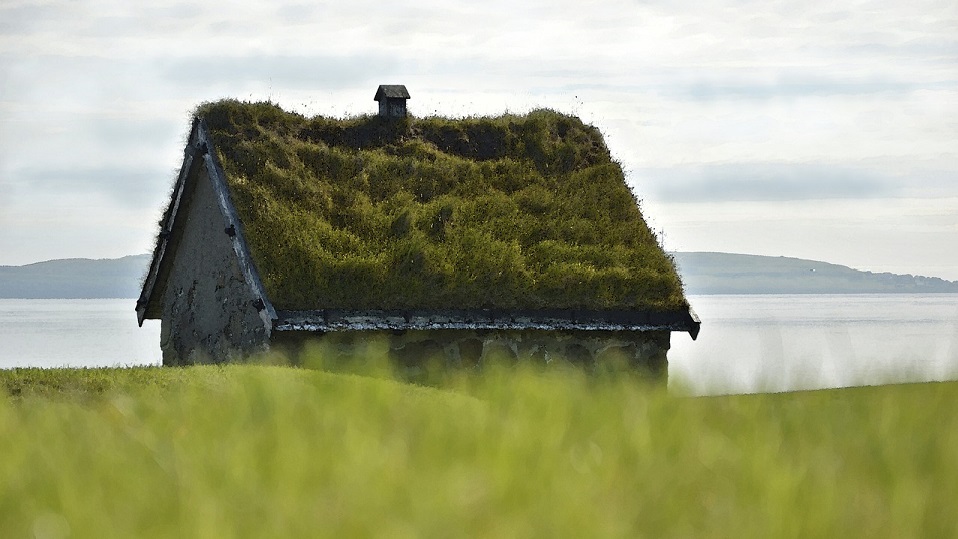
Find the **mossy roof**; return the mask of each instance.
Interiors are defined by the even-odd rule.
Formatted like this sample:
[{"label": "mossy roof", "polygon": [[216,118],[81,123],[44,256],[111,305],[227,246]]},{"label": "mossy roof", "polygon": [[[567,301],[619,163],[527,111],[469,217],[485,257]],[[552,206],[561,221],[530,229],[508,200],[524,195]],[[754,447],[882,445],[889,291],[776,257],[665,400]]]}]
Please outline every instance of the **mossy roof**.
[{"label": "mossy roof", "polygon": [[509,309],[674,310],[688,307],[673,261],[661,248],[643,218],[619,164],[612,160],[600,132],[576,118],[545,109],[521,115],[459,119],[431,118],[383,119],[373,115],[348,119],[310,118],[284,111],[274,104],[225,101],[201,105],[195,113],[207,126],[260,277],[274,307],[289,310],[342,309]]}]

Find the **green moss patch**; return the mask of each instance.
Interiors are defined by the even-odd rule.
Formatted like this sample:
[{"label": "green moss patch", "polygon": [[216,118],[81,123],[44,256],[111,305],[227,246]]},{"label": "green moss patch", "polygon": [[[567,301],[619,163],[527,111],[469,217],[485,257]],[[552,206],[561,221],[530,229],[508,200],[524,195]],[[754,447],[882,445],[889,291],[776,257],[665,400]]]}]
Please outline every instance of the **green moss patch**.
[{"label": "green moss patch", "polygon": [[547,110],[488,118],[409,118],[388,121],[372,115],[350,119],[306,118],[268,103],[245,103],[229,100],[201,105],[196,113],[208,126],[255,261],[272,303],[279,309],[514,308],[644,309],[669,310],[686,306],[679,277],[644,220],[619,164],[612,160],[599,131],[576,118]]}]

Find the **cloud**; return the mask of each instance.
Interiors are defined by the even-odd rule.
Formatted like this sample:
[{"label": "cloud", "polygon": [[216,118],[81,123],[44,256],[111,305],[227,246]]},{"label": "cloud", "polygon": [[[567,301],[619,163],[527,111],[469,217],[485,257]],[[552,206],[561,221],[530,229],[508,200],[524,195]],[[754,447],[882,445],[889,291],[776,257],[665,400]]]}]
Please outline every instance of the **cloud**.
[{"label": "cloud", "polygon": [[173,173],[168,170],[150,169],[105,165],[82,168],[28,168],[12,171],[7,182],[12,183],[15,191],[43,193],[60,198],[71,195],[79,204],[83,204],[84,198],[93,196],[106,198],[123,207],[132,207],[154,209],[155,202],[164,196],[172,183]]},{"label": "cloud", "polygon": [[893,196],[897,189],[892,179],[874,171],[843,166],[818,164],[736,163],[631,170],[629,176],[639,196],[649,196],[657,200],[671,202],[775,201],[828,199],[864,199]]},{"label": "cloud", "polygon": [[[693,7],[670,0],[536,1],[492,0],[485,4],[395,1],[234,3],[229,6],[191,2],[100,0],[1,0],[0,5],[0,207],[0,235],[18,232],[0,256],[42,241],[31,219],[59,203],[53,217],[73,228],[91,227],[89,215],[111,222],[118,231],[129,227],[127,213],[161,209],[180,157],[191,106],[224,96],[273,100],[301,112],[340,115],[373,110],[372,92],[378,83],[406,83],[413,94],[413,112],[464,116],[547,106],[579,114],[602,129],[614,155],[624,163],[639,196],[655,202],[702,202],[702,208],[751,203],[774,209],[789,201],[830,200],[838,203],[887,197],[958,196],[958,123],[958,17],[953,0],[877,1],[860,10],[835,3],[721,0]],[[90,256],[101,256],[112,240],[96,246],[105,224],[89,237]],[[764,231],[746,222],[741,241],[761,243]],[[43,250],[52,253],[63,246],[59,240]],[[701,229],[712,226],[705,211]],[[665,211],[659,217],[666,226],[671,216]],[[153,228],[141,235],[147,245]]]},{"label": "cloud", "polygon": [[46,21],[63,18],[62,10],[54,5],[40,5],[29,3],[18,4],[14,1],[6,5],[0,7],[0,35],[10,35],[25,34],[34,27],[40,25]]},{"label": "cloud", "polygon": [[157,62],[166,81],[179,87],[200,87],[215,84],[226,86],[240,86],[247,82],[262,82],[270,81],[279,88],[321,88],[325,90],[332,90],[370,84],[383,78],[399,74],[400,70],[394,58],[383,55],[326,56],[322,55],[273,55],[255,54],[234,57],[226,56],[207,56],[161,60]]},{"label": "cloud", "polygon": [[[745,81],[718,83],[701,81],[679,86],[673,86],[670,93],[677,97],[682,97],[692,100],[709,101],[721,99],[742,99],[765,100],[775,98],[791,98],[813,96],[838,96],[884,94],[903,94],[930,87],[926,84],[889,80],[846,80],[826,79],[818,77],[788,79],[772,82],[749,82]],[[946,83],[942,83],[936,86],[947,88]]]},{"label": "cloud", "polygon": [[751,162],[685,165],[629,169],[626,174],[638,197],[664,203],[779,202],[821,200],[925,199],[929,200],[958,197],[958,173],[946,163],[937,161],[912,163],[910,168],[896,169],[894,159],[880,159],[862,162],[855,165],[836,163],[783,163]]}]

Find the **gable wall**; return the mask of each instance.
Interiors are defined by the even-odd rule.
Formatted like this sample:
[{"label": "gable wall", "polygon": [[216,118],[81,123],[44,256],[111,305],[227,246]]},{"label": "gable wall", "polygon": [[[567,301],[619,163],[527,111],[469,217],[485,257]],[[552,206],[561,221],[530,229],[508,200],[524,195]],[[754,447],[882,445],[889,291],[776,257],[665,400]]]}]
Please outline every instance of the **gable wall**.
[{"label": "gable wall", "polygon": [[225,232],[226,224],[215,195],[206,167],[199,167],[185,196],[187,206],[177,220],[173,240],[176,246],[173,252],[173,259],[162,297],[161,345],[164,365],[175,365],[224,361],[266,349],[270,331],[253,304],[257,299],[247,285],[236,259],[229,236]]}]

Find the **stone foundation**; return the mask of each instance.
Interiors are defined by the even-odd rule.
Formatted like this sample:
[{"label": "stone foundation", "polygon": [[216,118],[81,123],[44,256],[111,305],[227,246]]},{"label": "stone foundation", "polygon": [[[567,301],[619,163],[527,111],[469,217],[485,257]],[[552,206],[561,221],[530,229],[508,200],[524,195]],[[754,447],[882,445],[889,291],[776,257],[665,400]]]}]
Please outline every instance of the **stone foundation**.
[{"label": "stone foundation", "polygon": [[383,331],[346,331],[321,334],[291,331],[274,332],[272,336],[273,349],[290,354],[294,361],[303,361],[304,350],[312,350],[333,360],[346,360],[376,351],[388,351],[390,358],[402,366],[412,368],[433,362],[452,367],[475,368],[489,361],[529,361],[545,364],[572,364],[592,371],[603,368],[625,366],[642,370],[657,378],[667,378],[667,354],[670,344],[670,331],[625,332],[621,331],[549,331],[539,330],[517,331],[489,330],[412,330],[399,333]]}]

